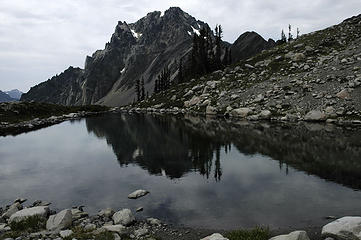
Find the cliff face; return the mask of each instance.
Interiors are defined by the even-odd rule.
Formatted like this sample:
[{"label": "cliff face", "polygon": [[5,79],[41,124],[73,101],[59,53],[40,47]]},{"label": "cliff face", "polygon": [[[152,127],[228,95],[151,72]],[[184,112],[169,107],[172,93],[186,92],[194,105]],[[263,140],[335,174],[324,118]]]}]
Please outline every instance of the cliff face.
[{"label": "cliff face", "polygon": [[[191,51],[193,35],[198,34],[201,28],[210,28],[207,24],[198,20],[178,8],[172,7],[163,14],[157,11],[150,13],[135,23],[118,22],[110,41],[106,44],[104,49],[96,51],[92,56],[87,56],[84,70],[77,68],[70,68],[63,73],[49,80],[34,87],[27,93],[22,96],[21,100],[28,101],[33,101],[49,102],[58,104],[73,105],[103,104],[109,106],[121,106],[132,102],[135,97],[134,85],[137,79],[144,78],[145,82],[145,89],[150,95],[153,91],[155,80],[166,66],[170,69],[172,80],[177,76],[178,62],[181,58],[187,59]],[[247,50],[247,56],[252,55],[254,50],[262,51],[264,46],[257,43],[257,47]],[[243,46],[241,39],[233,49],[236,53],[239,46]],[[247,38],[247,48],[252,45],[252,39]],[[239,60],[237,56],[233,58]]]}]

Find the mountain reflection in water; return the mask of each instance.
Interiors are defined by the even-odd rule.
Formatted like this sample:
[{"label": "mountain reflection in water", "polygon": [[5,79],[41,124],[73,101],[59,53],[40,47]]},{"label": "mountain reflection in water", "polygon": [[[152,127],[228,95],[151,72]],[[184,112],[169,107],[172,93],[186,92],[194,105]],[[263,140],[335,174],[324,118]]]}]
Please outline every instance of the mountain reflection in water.
[{"label": "mountain reflection in water", "polygon": [[287,124],[239,122],[208,118],[202,118],[187,116],[185,118],[157,116],[136,114],[108,117],[90,118],[86,120],[86,125],[89,132],[93,132],[97,137],[106,139],[116,155],[121,166],[136,163],[151,174],[157,175],[166,174],[170,179],[179,178],[189,172],[196,171],[207,178],[214,177],[217,181],[221,181],[222,173],[220,154],[222,147],[226,153],[231,150],[232,144],[242,153],[248,155],[261,154],[279,161],[279,167],[288,170],[288,165],[310,174],[357,189],[361,189],[361,129],[356,127],[350,128],[338,127],[334,125],[329,125],[310,123]]}]

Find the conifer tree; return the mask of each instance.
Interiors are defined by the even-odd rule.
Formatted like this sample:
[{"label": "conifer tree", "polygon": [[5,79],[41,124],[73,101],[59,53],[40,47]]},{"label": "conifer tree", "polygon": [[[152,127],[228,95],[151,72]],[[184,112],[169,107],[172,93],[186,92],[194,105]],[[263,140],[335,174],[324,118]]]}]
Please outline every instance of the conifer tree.
[{"label": "conifer tree", "polygon": [[293,40],[293,37],[291,31],[292,29],[290,23],[289,26],[289,35],[288,40],[289,42]]},{"label": "conifer tree", "polygon": [[144,84],[144,80],[143,76],[141,82],[140,97],[141,101],[145,99],[145,89]]},{"label": "conifer tree", "polygon": [[281,37],[281,41],[284,43],[288,42],[287,41],[287,39],[283,29],[282,28]]},{"label": "conifer tree", "polygon": [[136,94],[136,98],[138,102],[139,102],[141,98],[140,85],[140,80],[138,79],[137,78],[135,88]]}]

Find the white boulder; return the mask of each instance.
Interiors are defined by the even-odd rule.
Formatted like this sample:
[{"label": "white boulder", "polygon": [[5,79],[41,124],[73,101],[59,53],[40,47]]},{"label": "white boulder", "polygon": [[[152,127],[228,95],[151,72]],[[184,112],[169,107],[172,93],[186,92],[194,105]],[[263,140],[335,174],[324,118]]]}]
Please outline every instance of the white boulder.
[{"label": "white boulder", "polygon": [[322,228],[322,236],[335,238],[341,240],[357,240],[361,239],[361,217],[345,217],[338,219],[326,225]]},{"label": "white boulder", "polygon": [[17,212],[10,217],[9,221],[10,223],[16,221],[14,222],[19,222],[29,217],[37,216],[39,217],[46,218],[49,212],[49,207],[45,206],[40,206],[42,207],[38,207],[26,208]]},{"label": "white boulder", "polygon": [[137,190],[135,191],[127,196],[129,197],[127,198],[132,199],[137,199],[146,195],[150,192],[149,191],[143,190]]},{"label": "white boulder", "polygon": [[202,240],[229,240],[229,239],[224,237],[220,234],[219,233],[215,233],[211,235],[201,239]]},{"label": "white boulder", "polygon": [[50,216],[46,224],[46,229],[50,231],[54,231],[61,230],[69,228],[72,224],[72,214],[71,210],[67,209],[62,211],[57,214],[53,215]]},{"label": "white boulder", "polygon": [[282,235],[276,236],[270,239],[271,240],[310,240],[306,232],[304,231],[294,231],[289,234],[285,235]]},{"label": "white boulder", "polygon": [[308,112],[305,117],[305,120],[308,121],[322,121],[326,120],[326,116],[327,117],[325,113],[319,110],[313,110],[309,112]]},{"label": "white boulder", "polygon": [[113,215],[113,218],[114,224],[121,224],[125,226],[127,226],[131,224],[135,221],[135,218],[132,213],[130,209],[124,209],[117,212]]}]

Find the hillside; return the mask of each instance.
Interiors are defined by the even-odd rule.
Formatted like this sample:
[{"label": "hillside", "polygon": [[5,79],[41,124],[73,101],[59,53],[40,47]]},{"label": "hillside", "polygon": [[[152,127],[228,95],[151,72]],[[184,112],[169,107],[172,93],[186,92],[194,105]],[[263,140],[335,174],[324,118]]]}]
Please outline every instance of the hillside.
[{"label": "hillside", "polygon": [[250,120],[268,119],[296,121],[300,120],[338,122],[349,120],[355,123],[361,123],[361,38],[361,15],[346,20],[339,24],[323,30],[304,35],[293,41],[273,48],[246,60],[238,62],[222,71],[218,71],[183,84],[175,86],[169,90],[153,96],[149,99],[133,106],[132,110],[156,112],[189,112],[213,115],[222,115],[246,118]]},{"label": "hillside", "polygon": [[[180,58],[185,65],[189,64],[192,45],[194,35],[199,33],[202,28],[211,31],[209,25],[198,20],[176,7],[172,7],[163,14],[158,11],[152,12],[135,23],[118,22],[110,41],[106,44],[104,49],[96,51],[92,56],[87,56],[84,69],[71,67],[62,73],[36,86],[32,87],[30,91],[22,96],[21,101],[34,101],[68,105],[76,105],[99,104],[110,106],[121,106],[131,103],[135,98],[134,86],[137,79],[145,78],[145,90],[150,96],[153,92],[155,81],[164,68],[168,67],[170,72],[171,80],[177,79]],[[230,46],[235,53],[233,60],[239,60],[257,54],[263,50],[274,46],[274,41],[266,41],[256,33],[250,31],[232,45],[222,41],[223,48]],[[223,49],[222,58],[225,54],[225,49]]]}]

